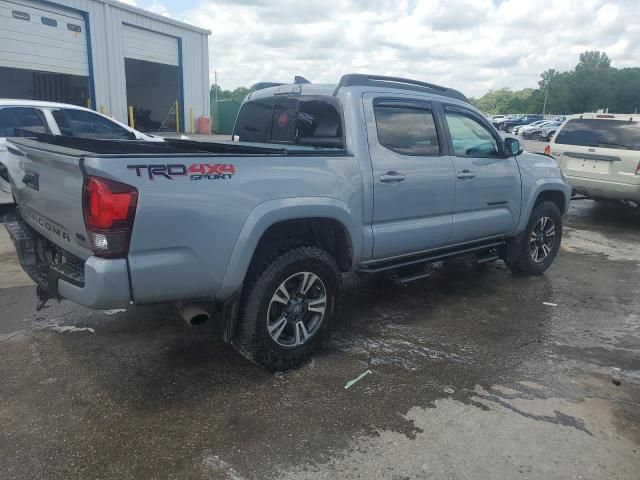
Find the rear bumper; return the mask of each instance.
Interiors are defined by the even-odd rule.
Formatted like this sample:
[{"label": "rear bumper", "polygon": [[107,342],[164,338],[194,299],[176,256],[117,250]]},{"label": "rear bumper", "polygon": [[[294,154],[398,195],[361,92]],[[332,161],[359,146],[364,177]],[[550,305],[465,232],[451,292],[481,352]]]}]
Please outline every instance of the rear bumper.
[{"label": "rear bumper", "polygon": [[625,183],[598,180],[581,177],[568,176],[569,181],[574,191],[592,197],[619,200],[630,200],[636,202],[640,202],[640,185]]},{"label": "rear bumper", "polygon": [[126,259],[104,259],[96,257],[91,257],[83,262],[70,262],[60,265],[55,265],[42,261],[36,253],[37,249],[36,245],[38,241],[47,241],[31,228],[18,216],[14,215],[5,217],[5,226],[15,247],[22,268],[32,279],[36,285],[45,291],[52,298],[65,298],[83,306],[94,309],[106,309],[130,305],[129,277]]}]

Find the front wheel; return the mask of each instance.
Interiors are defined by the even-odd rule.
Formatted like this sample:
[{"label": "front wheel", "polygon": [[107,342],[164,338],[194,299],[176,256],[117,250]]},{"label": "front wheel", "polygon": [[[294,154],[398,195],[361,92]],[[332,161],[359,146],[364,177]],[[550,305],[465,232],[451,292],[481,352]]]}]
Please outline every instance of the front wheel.
[{"label": "front wheel", "polygon": [[510,265],[513,271],[527,275],[539,275],[548,269],[554,260],[559,250],[562,236],[562,218],[560,210],[555,203],[548,201],[542,201],[534,207],[524,233],[524,238],[515,259]]},{"label": "front wheel", "polygon": [[329,335],[333,319],[336,313],[340,288],[340,274],[336,262],[330,254],[314,246],[302,246],[287,250],[271,257],[259,258],[248,274],[238,322],[238,333],[232,344],[243,356],[272,370],[283,370],[296,366],[304,361],[325,342]]}]

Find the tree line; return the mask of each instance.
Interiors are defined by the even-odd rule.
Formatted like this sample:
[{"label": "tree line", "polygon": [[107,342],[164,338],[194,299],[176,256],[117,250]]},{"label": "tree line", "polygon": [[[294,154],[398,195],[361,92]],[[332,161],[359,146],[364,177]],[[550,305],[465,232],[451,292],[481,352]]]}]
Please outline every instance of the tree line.
[{"label": "tree line", "polygon": [[[210,98],[212,103],[216,98],[218,101],[223,100],[233,100],[240,104],[249,92],[249,89],[245,87],[238,87],[233,90],[222,90],[220,86],[212,85],[210,91]],[[216,89],[217,90],[217,98],[216,96]]]},{"label": "tree line", "polygon": [[640,112],[640,67],[618,69],[611,66],[611,62],[606,53],[597,51],[588,51],[580,54],[579,62],[573,70],[560,72],[550,68],[542,73],[538,82],[538,88],[528,88],[516,91],[506,88],[490,91],[481,97],[470,99],[477,108],[488,114],[529,113],[567,114],[589,112],[606,109],[611,113],[631,113]]},{"label": "tree line", "polygon": [[[537,88],[527,88],[515,91],[505,88],[490,91],[481,97],[470,99],[477,108],[488,114],[525,113],[535,113],[564,114],[591,112],[606,108],[611,113],[629,113],[640,112],[640,67],[618,69],[611,66],[611,62],[606,53],[597,51],[588,51],[580,54],[578,65],[572,70],[561,72],[549,68],[540,75]],[[223,90],[218,86],[212,84],[210,93],[212,102],[216,97],[217,89],[217,100],[233,100],[240,103],[249,92],[247,87],[239,87],[233,90]]]}]

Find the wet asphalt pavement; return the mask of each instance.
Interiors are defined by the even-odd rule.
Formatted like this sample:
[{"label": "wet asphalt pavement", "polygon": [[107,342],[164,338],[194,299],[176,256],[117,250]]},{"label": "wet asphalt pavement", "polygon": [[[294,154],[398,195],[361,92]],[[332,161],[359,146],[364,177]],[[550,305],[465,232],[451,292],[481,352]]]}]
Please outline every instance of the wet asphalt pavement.
[{"label": "wet asphalt pavement", "polygon": [[[640,479],[640,213],[620,208],[603,207],[589,200],[576,200],[568,216],[560,257],[545,275],[532,278],[515,277],[501,262],[479,268],[460,260],[446,265],[432,278],[401,288],[381,278],[362,282],[350,281],[345,293],[344,308],[328,347],[303,367],[273,375],[239,357],[231,347],[211,337],[210,326],[188,328],[170,306],[137,307],[124,311],[92,312],[63,301],[36,314],[34,288],[15,269],[15,260],[2,230],[0,240],[0,479],[332,479],[337,478],[432,479]],[[372,372],[348,389],[344,384],[367,370]]]}]

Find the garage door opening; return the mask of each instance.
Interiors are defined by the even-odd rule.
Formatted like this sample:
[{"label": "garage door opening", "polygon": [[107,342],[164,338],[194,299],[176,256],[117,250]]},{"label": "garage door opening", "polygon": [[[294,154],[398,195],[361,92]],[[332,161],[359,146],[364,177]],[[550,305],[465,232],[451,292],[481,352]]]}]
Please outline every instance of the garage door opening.
[{"label": "garage door opening", "polygon": [[0,67],[0,98],[25,99],[68,103],[86,107],[89,103],[89,84],[88,77],[4,67]]},{"label": "garage door opening", "polygon": [[128,106],[133,107],[135,129],[142,131],[176,131],[176,103],[179,99],[179,68],[175,66],[126,58],[125,64]]}]

